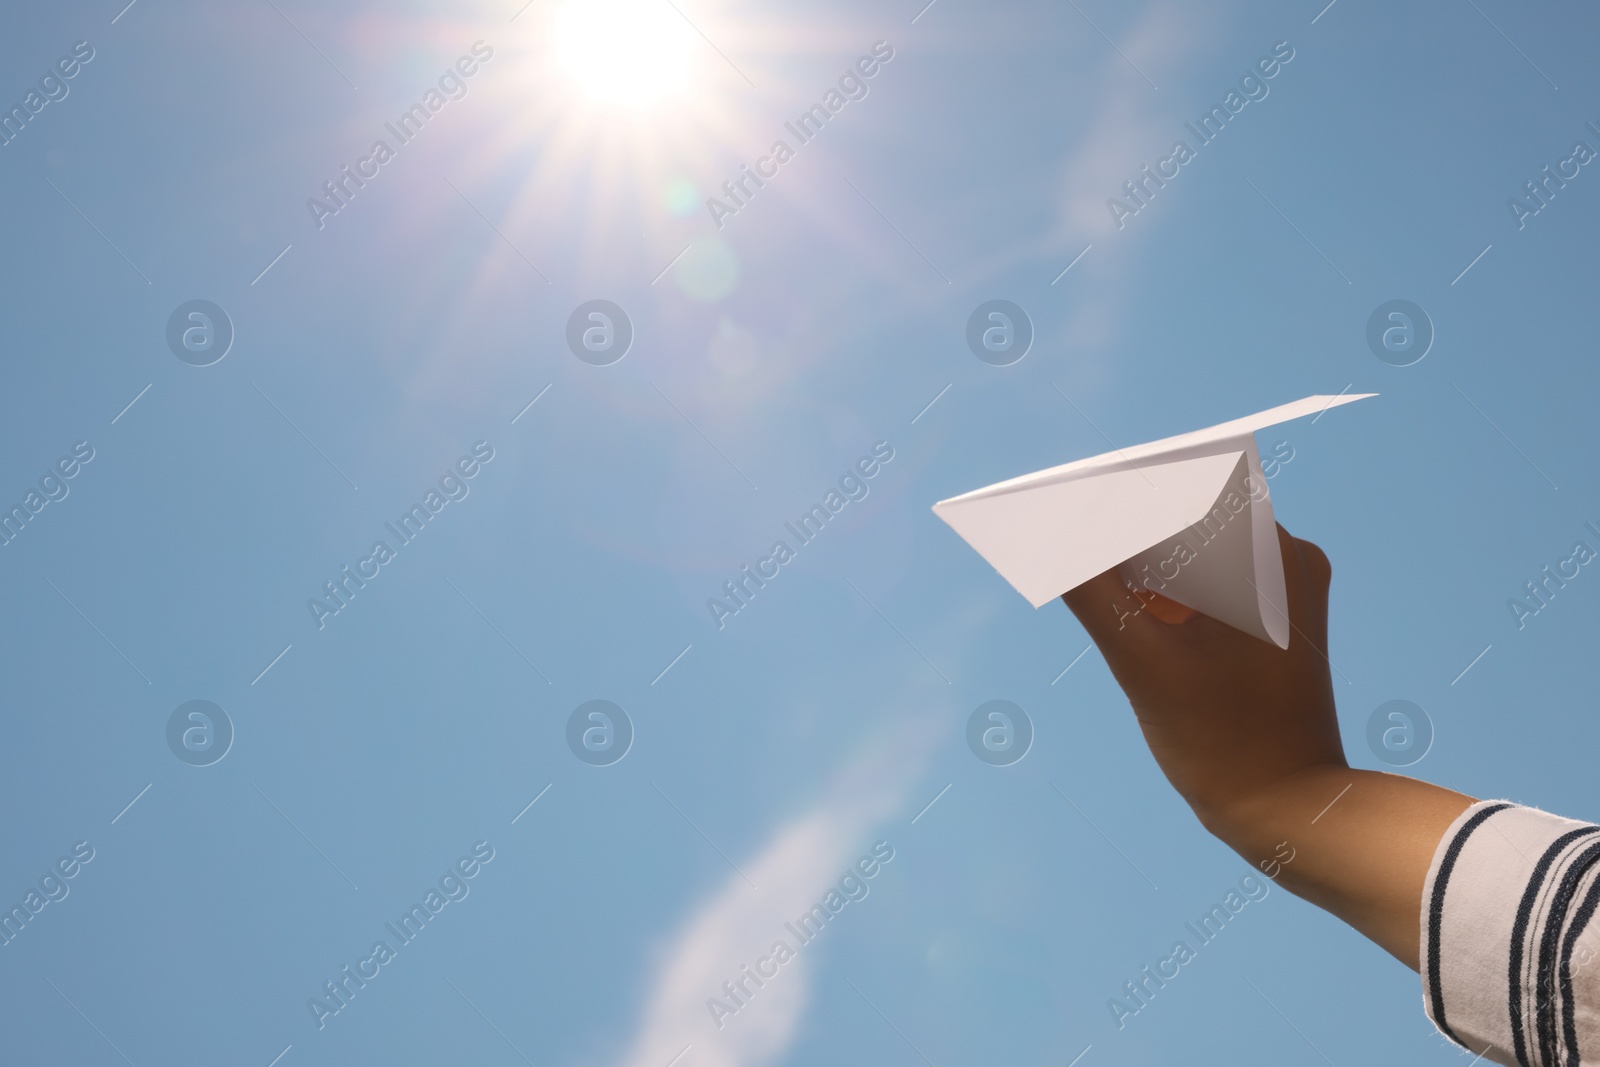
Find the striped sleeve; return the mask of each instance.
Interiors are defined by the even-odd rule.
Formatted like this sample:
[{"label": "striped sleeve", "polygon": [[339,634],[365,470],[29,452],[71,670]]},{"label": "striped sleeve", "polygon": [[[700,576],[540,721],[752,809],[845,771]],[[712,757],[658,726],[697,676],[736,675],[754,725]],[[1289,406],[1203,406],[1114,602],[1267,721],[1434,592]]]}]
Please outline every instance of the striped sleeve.
[{"label": "striped sleeve", "polygon": [[1422,899],[1421,972],[1426,1013],[1448,1038],[1487,1060],[1526,1067],[1564,1067],[1600,1063],[1600,900],[1600,827],[1501,801],[1481,801],[1468,808],[1443,836],[1432,860]]}]

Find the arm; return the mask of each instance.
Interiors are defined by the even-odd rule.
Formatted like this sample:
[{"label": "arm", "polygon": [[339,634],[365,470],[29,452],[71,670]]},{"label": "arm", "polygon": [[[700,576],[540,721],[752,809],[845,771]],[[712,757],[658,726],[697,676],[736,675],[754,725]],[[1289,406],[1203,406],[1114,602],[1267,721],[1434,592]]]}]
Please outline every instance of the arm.
[{"label": "arm", "polygon": [[1431,860],[1443,834],[1473,799],[1408,777],[1349,768],[1340,741],[1326,644],[1330,564],[1319,548],[1280,529],[1292,632],[1287,651],[1150,593],[1141,593],[1142,607],[1114,572],[1107,572],[1069,592],[1063,598],[1089,632],[1128,697],[1157,764],[1206,828],[1254,866],[1273,857],[1281,841],[1295,851],[1278,875],[1279,884],[1346,921],[1414,970],[1418,968],[1421,898]]}]

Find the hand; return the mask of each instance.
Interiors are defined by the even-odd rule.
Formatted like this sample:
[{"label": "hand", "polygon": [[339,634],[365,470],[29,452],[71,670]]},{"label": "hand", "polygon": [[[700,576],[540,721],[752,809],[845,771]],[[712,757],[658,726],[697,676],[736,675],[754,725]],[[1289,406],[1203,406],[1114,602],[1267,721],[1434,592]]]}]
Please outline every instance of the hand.
[{"label": "hand", "polygon": [[1143,735],[1162,770],[1208,830],[1286,888],[1339,916],[1413,969],[1418,968],[1421,892],[1439,840],[1473,798],[1414,779],[1349,768],[1340,742],[1327,644],[1330,563],[1318,546],[1292,537],[1279,526],[1291,635],[1284,650],[1145,590],[1134,594],[1112,570],[1063,595],[1096,643],[1135,710]]},{"label": "hand", "polygon": [[1309,768],[1347,768],[1339,735],[1326,642],[1330,563],[1317,545],[1291,537],[1280,525],[1278,535],[1283,557],[1291,631],[1288,650],[1279,648],[1151,592],[1139,591],[1140,605],[1113,569],[1063,595],[1095,642],[1130,701],[1150,749],[1168,779],[1213,833],[1224,828],[1237,808],[1269,785]]}]

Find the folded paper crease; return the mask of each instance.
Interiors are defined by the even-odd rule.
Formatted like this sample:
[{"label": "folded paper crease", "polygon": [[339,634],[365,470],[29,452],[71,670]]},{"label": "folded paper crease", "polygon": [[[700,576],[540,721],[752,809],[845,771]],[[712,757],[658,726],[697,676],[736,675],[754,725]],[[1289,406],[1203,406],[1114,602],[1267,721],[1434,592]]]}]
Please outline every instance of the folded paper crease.
[{"label": "folded paper crease", "polygon": [[1151,590],[1285,649],[1290,636],[1284,578],[1271,501],[1253,432],[1376,394],[1311,397],[1204,429],[1034,472],[938,502],[933,510],[1036,608],[1114,566],[1127,582]]}]

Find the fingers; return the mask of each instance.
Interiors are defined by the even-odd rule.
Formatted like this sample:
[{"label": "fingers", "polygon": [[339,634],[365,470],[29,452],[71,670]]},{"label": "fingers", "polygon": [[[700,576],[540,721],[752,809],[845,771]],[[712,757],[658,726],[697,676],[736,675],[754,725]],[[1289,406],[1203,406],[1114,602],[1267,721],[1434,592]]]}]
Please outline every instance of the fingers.
[{"label": "fingers", "polygon": [[[1179,647],[1207,645],[1219,637],[1229,641],[1237,632],[1151,590],[1130,589],[1115,566],[1061,596],[1103,653],[1114,647],[1132,652],[1161,649],[1170,654]],[[1320,649],[1326,642],[1327,598],[1332,569],[1325,553],[1316,544],[1293,537],[1280,523],[1277,527],[1292,623]],[[1179,639],[1178,625],[1182,625],[1184,637]]]},{"label": "fingers", "polygon": [[1318,591],[1324,598],[1331,584],[1331,563],[1323,550],[1312,542],[1295,538],[1312,589]]},{"label": "fingers", "polygon": [[1329,590],[1331,581],[1331,564],[1322,549],[1314,543],[1294,537],[1280,524],[1278,530],[1283,557],[1290,616],[1295,625],[1325,655]]},{"label": "fingers", "polygon": [[1314,599],[1319,595],[1325,596],[1331,577],[1331,564],[1322,549],[1312,542],[1294,537],[1279,523],[1277,530],[1287,586],[1309,595]]},{"label": "fingers", "polygon": [[1109,645],[1119,645],[1135,639],[1150,624],[1142,603],[1131,594],[1114,567],[1063,594],[1062,598],[1078,619],[1098,647],[1105,651]]},{"label": "fingers", "polygon": [[1136,591],[1135,593],[1145,604],[1150,614],[1159,621],[1169,624],[1183,624],[1198,614],[1194,609],[1153,591]]}]

